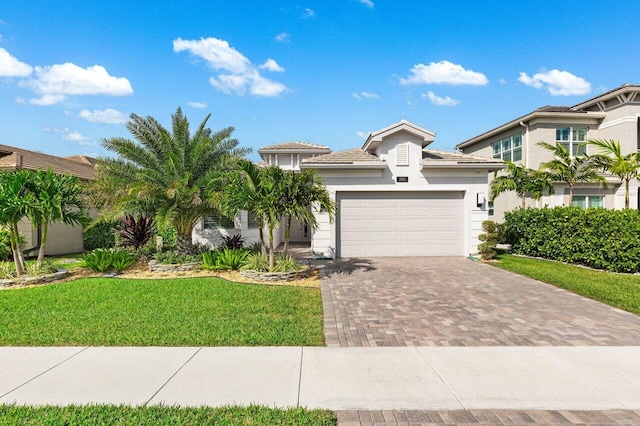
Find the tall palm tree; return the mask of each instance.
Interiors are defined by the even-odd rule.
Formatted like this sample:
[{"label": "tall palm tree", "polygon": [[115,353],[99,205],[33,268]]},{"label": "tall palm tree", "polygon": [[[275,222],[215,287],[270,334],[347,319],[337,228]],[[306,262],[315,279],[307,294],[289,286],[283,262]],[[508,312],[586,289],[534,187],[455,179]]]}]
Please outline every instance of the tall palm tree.
[{"label": "tall palm tree", "polygon": [[154,216],[160,224],[172,224],[178,235],[178,252],[185,253],[192,252],[192,231],[200,217],[210,213],[220,204],[218,183],[220,174],[228,169],[235,158],[248,153],[250,149],[238,148],[238,141],[230,137],[234,129],[230,126],[214,133],[206,127],[209,114],[191,135],[189,121],[179,107],[172,117],[172,130],[168,130],[152,117],[142,117],[132,113],[126,127],[136,141],[119,137],[102,140],[102,144],[107,149],[118,154],[118,159],[102,159],[98,167],[97,179],[94,185],[92,199],[97,206],[106,209],[103,217],[119,217],[127,213],[146,213]]},{"label": "tall palm tree", "polygon": [[625,185],[625,208],[629,208],[629,181],[638,177],[640,169],[640,157],[637,151],[624,155],[622,153],[620,142],[616,140],[592,139],[587,141],[587,143],[600,148],[601,153],[592,157],[596,162],[600,166],[606,171],[620,178]]},{"label": "tall palm tree", "polygon": [[21,236],[18,227],[18,223],[25,217],[33,218],[37,207],[37,202],[32,191],[30,189],[33,184],[33,172],[26,170],[20,170],[9,172],[0,172],[0,224],[5,226],[9,229],[11,246],[16,272],[19,278],[24,273],[25,269],[24,257],[21,244]]},{"label": "tall palm tree", "polygon": [[283,253],[286,254],[288,249],[290,237],[291,223],[294,218],[300,223],[307,223],[313,230],[317,229],[318,224],[316,218],[311,209],[315,207],[325,209],[328,213],[331,221],[335,211],[335,205],[316,170],[309,169],[300,172],[288,171],[285,172],[284,189],[283,212],[285,220],[285,237]]},{"label": "tall palm tree", "polygon": [[501,192],[514,191],[521,200],[521,206],[525,209],[527,194],[538,202],[545,192],[553,195],[554,191],[553,183],[548,173],[527,168],[524,165],[507,162],[507,166],[504,170],[504,174],[498,175],[493,179],[490,188],[491,192],[490,197],[493,201]]},{"label": "tall palm tree", "polygon": [[36,263],[36,268],[41,268],[43,262],[48,233],[48,225],[54,222],[62,222],[68,225],[87,225],[89,220],[82,194],[83,190],[76,176],[54,174],[50,168],[49,170],[34,172],[32,184],[32,189],[36,202],[33,215],[34,225],[41,228],[41,237],[40,246]]},{"label": "tall palm tree", "polygon": [[552,145],[545,142],[539,142],[538,145],[552,152],[554,157],[551,161],[544,163],[540,166],[541,170],[548,170],[553,180],[557,182],[565,182],[569,187],[569,205],[571,205],[573,200],[573,192],[574,186],[578,183],[600,183],[606,186],[606,179],[598,173],[598,164],[592,157],[586,156],[571,156],[565,147],[561,144]]}]

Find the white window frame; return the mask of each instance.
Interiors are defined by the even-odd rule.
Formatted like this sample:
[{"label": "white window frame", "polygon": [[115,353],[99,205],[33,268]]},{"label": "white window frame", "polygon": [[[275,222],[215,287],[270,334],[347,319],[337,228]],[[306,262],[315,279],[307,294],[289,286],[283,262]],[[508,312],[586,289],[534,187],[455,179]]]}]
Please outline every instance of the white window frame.
[{"label": "white window frame", "polygon": [[[523,137],[522,133],[517,133],[491,143],[493,158],[500,159],[504,161],[509,161],[515,163],[522,161],[523,158],[522,153],[522,141]],[[519,153],[520,159],[514,160],[515,153]]]},{"label": "white window frame", "polygon": [[[582,155],[586,155],[587,153],[588,127],[576,126],[565,126],[556,128],[556,144],[562,144],[567,150],[572,157]],[[559,131],[568,130],[567,139],[563,139],[560,137]],[[576,139],[576,134],[583,134],[584,136],[583,140]],[[579,132],[585,132],[583,133],[577,133]]]},{"label": "white window frame", "polygon": [[[578,195],[573,195],[572,203],[571,205],[572,207],[589,208],[597,208],[604,207],[605,197],[604,195],[600,195],[592,194],[584,195],[580,194]],[[600,200],[600,206],[593,207],[590,205],[591,201],[595,198],[601,199]],[[580,205],[576,205],[576,198],[584,198],[584,207]]]}]

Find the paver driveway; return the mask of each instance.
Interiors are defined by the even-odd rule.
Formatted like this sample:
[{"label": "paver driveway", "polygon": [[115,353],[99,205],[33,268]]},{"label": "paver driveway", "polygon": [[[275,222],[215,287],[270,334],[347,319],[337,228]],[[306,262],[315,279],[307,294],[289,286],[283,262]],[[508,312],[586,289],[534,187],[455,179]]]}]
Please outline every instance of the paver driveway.
[{"label": "paver driveway", "polygon": [[531,279],[506,271],[461,257],[405,258],[341,259],[325,263],[322,275],[322,286],[326,341],[329,346],[515,346],[640,345],[640,317]]}]

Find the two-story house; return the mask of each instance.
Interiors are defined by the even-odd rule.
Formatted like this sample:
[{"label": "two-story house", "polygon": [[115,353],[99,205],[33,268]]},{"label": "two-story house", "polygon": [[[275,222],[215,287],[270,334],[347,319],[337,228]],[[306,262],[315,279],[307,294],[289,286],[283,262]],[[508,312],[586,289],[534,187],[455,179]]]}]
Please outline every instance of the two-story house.
[{"label": "two-story house", "polygon": [[[552,160],[553,154],[536,144],[541,141],[553,144],[563,144],[572,155],[595,154],[599,152],[597,148],[584,144],[588,139],[614,139],[620,141],[623,154],[637,151],[640,147],[640,86],[626,84],[570,107],[545,106],[465,141],[455,146],[458,150],[466,154],[509,161],[537,170],[542,163]],[[624,186],[617,177],[607,177],[608,183],[606,188],[598,184],[581,184],[575,187],[572,204],[581,207],[602,207],[619,209],[624,207]],[[501,221],[504,213],[522,205],[513,191],[499,195],[494,202],[494,216],[496,220]],[[554,195],[544,195],[539,205],[557,206],[568,205],[568,186],[557,182]],[[630,206],[638,206],[638,181],[633,181],[630,186]],[[527,206],[536,206],[536,201],[527,200]]]}]

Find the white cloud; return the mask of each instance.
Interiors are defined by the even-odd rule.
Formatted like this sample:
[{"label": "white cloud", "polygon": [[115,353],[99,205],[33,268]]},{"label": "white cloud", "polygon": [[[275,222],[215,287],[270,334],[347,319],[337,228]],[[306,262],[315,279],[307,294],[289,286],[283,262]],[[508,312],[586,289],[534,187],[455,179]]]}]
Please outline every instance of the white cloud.
[{"label": "white cloud", "polygon": [[200,109],[208,107],[206,106],[208,105],[204,102],[191,101],[187,102],[187,105],[193,108],[198,108]]},{"label": "white cloud", "polygon": [[315,11],[309,8],[305,8],[303,13],[302,16],[303,19],[311,18],[315,17]]},{"label": "white cloud", "polygon": [[501,78],[500,80],[499,78],[499,84],[503,85],[508,84],[508,81],[505,79]]},{"label": "white cloud", "polygon": [[428,91],[427,94],[422,95],[423,99],[430,99],[431,104],[441,106],[456,106],[460,104],[460,101],[452,98],[448,96],[442,97],[438,96],[431,91]]},{"label": "white cloud", "polygon": [[29,76],[33,72],[33,68],[29,65],[20,61],[9,53],[6,49],[0,48],[0,77],[25,77]]},{"label": "white cloud", "polygon": [[86,141],[82,140],[84,141],[79,141],[78,145],[83,146],[96,146],[99,144],[96,142]]},{"label": "white cloud", "polygon": [[400,78],[400,83],[404,85],[419,84],[437,84],[460,85],[486,85],[488,81],[487,77],[481,73],[466,69],[460,65],[452,63],[448,61],[441,61],[437,63],[431,62],[429,65],[419,64],[413,66],[410,71],[411,75],[406,78]]},{"label": "white cloud", "polygon": [[377,94],[370,92],[363,91],[359,93],[353,93],[352,96],[357,99],[374,99],[376,100],[381,98]]},{"label": "white cloud", "polygon": [[363,4],[369,8],[373,10],[375,5],[374,5],[373,1],[369,0],[357,0],[362,4]]},{"label": "white cloud", "polygon": [[61,138],[66,141],[81,142],[85,141],[89,138],[87,138],[76,131],[65,134]]},{"label": "white cloud", "polygon": [[[262,76],[259,69],[244,55],[229,45],[227,41],[211,38],[196,40],[183,40],[179,38],[173,41],[174,52],[187,51],[206,60],[209,66],[215,70],[227,71],[210,78],[209,82],[215,88],[227,94],[234,93],[241,96],[248,92],[254,96],[272,97],[280,95],[288,89],[284,84],[268,79]],[[274,60],[269,59],[263,66],[281,69]]]},{"label": "white cloud", "polygon": [[520,73],[518,80],[524,84],[539,89],[546,89],[552,96],[560,96],[581,95],[588,94],[591,90],[591,84],[583,78],[574,75],[566,71],[561,71],[557,69],[537,73],[531,77],[524,72]]},{"label": "white cloud", "polygon": [[114,109],[108,108],[104,110],[96,110],[90,111],[85,109],[80,111],[78,117],[87,121],[91,122],[113,124],[118,124],[125,123],[127,119],[126,115],[121,112]]},{"label": "white cloud", "polygon": [[61,134],[65,134],[70,133],[70,129],[65,127],[64,128],[60,128],[49,126],[45,126],[40,129],[41,132],[50,133]]},{"label": "white cloud", "polygon": [[97,65],[86,68],[82,68],[72,63],[66,63],[42,67],[36,66],[34,70],[35,78],[21,81],[19,84],[43,96],[39,98],[31,99],[30,103],[37,105],[51,105],[65,100],[68,95],[97,95],[120,96],[133,94],[133,90],[129,81],[123,77],[119,78],[109,75],[104,67]]},{"label": "white cloud", "polygon": [[279,65],[276,61],[270,58],[264,63],[265,64],[260,65],[260,69],[265,69],[269,71],[276,72],[284,72],[285,70],[284,68]]},{"label": "white cloud", "polygon": [[274,41],[275,40],[279,42],[290,42],[291,38],[290,34],[289,34],[286,32],[282,32],[274,37]]},{"label": "white cloud", "polygon": [[25,98],[21,97],[16,97],[15,100],[16,103],[21,104],[25,104],[26,102]]},{"label": "white cloud", "polygon": [[355,133],[356,135],[357,136],[362,139],[366,139],[369,135],[372,132],[365,132],[359,131]]}]

